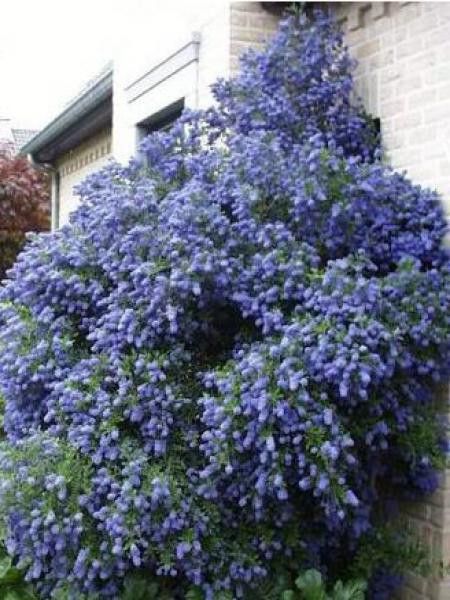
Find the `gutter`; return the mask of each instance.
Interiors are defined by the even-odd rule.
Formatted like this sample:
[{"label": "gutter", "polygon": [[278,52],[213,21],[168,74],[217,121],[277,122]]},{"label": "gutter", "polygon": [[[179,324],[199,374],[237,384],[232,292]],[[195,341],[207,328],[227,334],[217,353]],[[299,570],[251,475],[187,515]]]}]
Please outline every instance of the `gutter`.
[{"label": "gutter", "polygon": [[71,140],[75,129],[81,136],[87,132],[80,124],[84,119],[99,119],[104,112],[106,103],[111,101],[113,89],[113,72],[112,63],[109,63],[103,73],[73,100],[62,113],[61,113],[24,145],[20,150],[19,155],[27,155],[28,160],[35,168],[46,171],[51,175],[51,206],[52,230],[59,228],[60,212],[60,182],[61,178],[59,170],[54,166],[55,150],[61,143],[61,139]]},{"label": "gutter", "polygon": [[77,98],[59,115],[42,130],[24,145],[20,150],[20,155],[33,155],[52,143],[70,127],[76,124],[77,122],[112,95],[113,73],[112,66],[109,66],[107,72],[99,79],[83,94]]}]

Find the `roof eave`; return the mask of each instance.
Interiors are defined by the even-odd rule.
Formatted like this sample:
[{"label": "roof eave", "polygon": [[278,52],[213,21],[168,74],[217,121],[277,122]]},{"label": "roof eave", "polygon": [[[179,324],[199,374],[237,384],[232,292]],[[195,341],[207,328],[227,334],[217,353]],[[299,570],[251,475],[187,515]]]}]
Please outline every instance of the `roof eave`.
[{"label": "roof eave", "polygon": [[97,107],[112,96],[113,76],[112,68],[98,81],[81,96],[73,102],[61,113],[43,129],[39,132],[20,149],[20,155],[33,155],[48,146],[49,146],[75,124],[80,121]]}]

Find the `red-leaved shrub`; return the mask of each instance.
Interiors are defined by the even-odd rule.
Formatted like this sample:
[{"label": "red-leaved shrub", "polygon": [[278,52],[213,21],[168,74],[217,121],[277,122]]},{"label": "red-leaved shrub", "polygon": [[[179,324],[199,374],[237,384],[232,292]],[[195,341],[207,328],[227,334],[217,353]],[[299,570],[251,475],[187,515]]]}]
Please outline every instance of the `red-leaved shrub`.
[{"label": "red-leaved shrub", "polygon": [[31,231],[40,232],[49,229],[49,180],[47,174],[34,168],[24,157],[14,155],[11,146],[6,143],[0,146],[0,280],[4,277],[7,270],[12,265],[26,238],[26,233]]}]

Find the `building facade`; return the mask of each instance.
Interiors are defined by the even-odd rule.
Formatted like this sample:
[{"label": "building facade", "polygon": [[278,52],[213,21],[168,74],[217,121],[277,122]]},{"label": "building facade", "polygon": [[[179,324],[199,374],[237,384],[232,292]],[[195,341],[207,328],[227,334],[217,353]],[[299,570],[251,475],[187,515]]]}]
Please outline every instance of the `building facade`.
[{"label": "building facade", "polygon": [[[136,151],[140,140],[145,134],[169,123],[184,107],[203,108],[213,102],[209,86],[218,77],[232,76],[238,68],[239,57],[248,47],[262,46],[264,39],[276,29],[283,3],[267,2],[233,2],[213,5],[209,13],[200,16],[195,31],[177,35],[164,47],[164,53],[146,50],[147,38],[115,57],[113,70],[111,65],[83,90],[67,109],[25,146],[24,151],[30,153],[35,161],[47,163],[59,176],[59,217],[54,219],[54,227],[63,224],[78,201],[72,190],[73,186],[111,157],[125,163]],[[357,60],[356,85],[368,112],[380,119],[385,150],[395,168],[406,170],[415,181],[439,189],[446,207],[450,212],[450,39],[450,2],[347,2],[330,5],[342,22],[350,50]],[[98,103],[104,101],[94,93],[99,80],[107,74],[109,103],[102,119],[98,119]]]},{"label": "building facade", "polygon": [[[129,43],[124,43],[122,51],[118,51],[113,63],[109,65],[78,94],[54,120],[34,137],[22,150],[33,161],[40,164],[52,173],[52,227],[56,228],[65,224],[80,199],[72,189],[90,173],[99,169],[111,159],[125,162],[136,153],[141,139],[150,132],[167,126],[186,108],[206,108],[213,100],[209,86],[219,77],[228,77],[237,71],[239,57],[246,48],[263,45],[263,40],[275,30],[280,17],[278,12],[269,10],[270,3],[246,2],[240,3],[212,3],[193,23],[194,30],[180,30],[170,35],[162,49],[151,45],[148,33],[139,37],[134,26]],[[140,21],[148,23],[151,15],[140,15]]]},{"label": "building facade", "polygon": [[89,82],[76,98],[70,101],[62,113],[58,115],[42,130],[35,135],[21,150],[21,154],[27,154],[30,160],[39,167],[49,171],[52,180],[51,203],[52,229],[56,229],[67,222],[70,214],[78,206],[79,199],[73,187],[82,181],[86,176],[102,167],[112,156],[111,152],[112,138],[111,132],[112,118],[113,73],[112,64],[108,64],[97,77]]},{"label": "building facade", "polygon": [[55,207],[55,201],[53,201],[52,222],[52,228],[68,222],[70,213],[77,207],[79,199],[73,188],[89,174],[99,169],[109,162],[112,156],[111,150],[112,138],[111,128],[107,127],[93,134],[74,148],[65,152],[56,158],[55,169],[59,174],[59,211],[58,222],[56,222]]},{"label": "building facade", "polygon": [[[64,224],[78,201],[72,186],[113,157],[123,163],[136,153],[140,139],[147,133],[167,126],[184,107],[199,108],[208,106],[212,100],[209,86],[218,77],[228,77],[238,70],[239,57],[248,47],[262,46],[264,39],[275,30],[285,3],[265,2],[233,2],[219,5],[212,3],[210,10],[200,16],[194,29],[168,39],[163,49],[159,50],[148,44],[148,36],[134,36],[134,43],[113,59],[115,64],[87,86],[65,111],[24,147],[32,159],[49,166],[53,174],[53,228]],[[437,189],[441,194],[446,211],[450,213],[450,2],[347,2],[329,4],[342,24],[351,54],[357,59],[356,86],[368,112],[380,120],[384,149],[392,165],[408,174],[415,182]],[[406,515],[430,549],[436,566],[432,575],[426,579],[412,576],[403,592],[404,600],[450,600],[450,577],[446,576],[450,561],[450,470],[443,478],[441,489],[427,503],[405,508]],[[449,414],[448,391],[443,389],[437,401],[443,413]]]}]

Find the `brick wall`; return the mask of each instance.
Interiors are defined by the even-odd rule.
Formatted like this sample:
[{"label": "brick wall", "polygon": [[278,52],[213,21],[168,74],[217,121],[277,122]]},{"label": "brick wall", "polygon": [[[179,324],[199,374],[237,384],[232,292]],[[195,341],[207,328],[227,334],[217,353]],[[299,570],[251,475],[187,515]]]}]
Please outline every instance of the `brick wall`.
[{"label": "brick wall", "polygon": [[[413,181],[437,189],[441,194],[446,212],[450,214],[450,2],[412,2],[351,2],[341,4],[337,9],[351,53],[359,61],[356,73],[356,86],[368,111],[381,119],[383,143],[389,162],[399,170],[406,170]],[[409,522],[419,533],[422,540],[428,545],[435,564],[434,573],[427,579],[411,576],[402,593],[403,600],[450,600],[450,578],[444,575],[450,564],[450,470],[443,475],[440,489],[428,502],[405,507],[405,514]],[[448,389],[446,385],[439,393],[437,404],[445,419],[450,411]]]},{"label": "brick wall", "polygon": [[[359,61],[355,76],[357,91],[362,97],[367,110],[381,119],[383,139],[388,159],[395,168],[406,171],[414,181],[437,189],[442,195],[446,210],[450,214],[450,2],[345,2],[332,5],[342,23],[351,53]],[[239,65],[239,56],[249,47],[262,47],[264,41],[277,28],[278,18],[263,9],[260,2],[232,2],[231,7],[230,48],[230,73],[236,73]]]},{"label": "brick wall", "polygon": [[89,174],[99,169],[107,163],[111,156],[111,133],[110,129],[106,129],[92,137],[59,158],[56,166],[59,172],[60,176],[59,205],[59,224],[52,223],[52,227],[64,225],[68,220],[69,213],[75,209],[79,201],[79,197],[73,192],[73,186],[81,182]]},{"label": "brick wall", "polygon": [[[450,473],[448,469],[442,476],[440,488],[424,503],[412,503],[404,507],[403,511],[409,526],[417,532],[419,537],[429,550],[433,564],[431,573],[425,578],[415,575],[409,577],[399,597],[403,600],[450,600],[450,579],[448,572],[450,561]],[[438,413],[442,415],[445,420],[450,413],[448,387],[443,385],[436,393],[436,406]]]},{"label": "brick wall", "polygon": [[[356,88],[367,110],[381,121],[383,143],[387,159],[397,170],[406,170],[413,181],[437,189],[441,194],[446,211],[450,214],[450,2],[439,3],[431,2],[348,2],[331,5],[342,24],[351,53],[358,61],[355,77]],[[434,563],[433,573],[426,579],[411,575],[401,594],[403,600],[450,600],[450,577],[444,575],[450,564],[450,470],[443,475],[440,488],[426,503],[406,505],[404,513],[409,524],[416,529],[424,543],[429,547]],[[264,11],[259,2],[236,2],[231,5],[230,56],[230,72],[235,74],[239,66],[239,56],[250,47],[262,47],[264,39],[276,29],[279,18]],[[444,386],[439,392],[437,399],[438,410],[447,418],[450,412],[448,388]]]},{"label": "brick wall", "polygon": [[356,74],[356,84],[368,110],[381,119],[383,139],[389,159],[395,168],[406,169],[413,181],[438,189],[442,195],[446,210],[450,214],[450,2],[398,2],[358,3],[341,4],[339,14],[342,19],[351,52],[359,62]]},{"label": "brick wall", "polygon": [[229,57],[230,71],[231,75],[236,74],[239,67],[239,58],[244,52],[250,48],[263,48],[264,42],[276,29],[278,24],[279,18],[263,9],[260,2],[232,2],[230,6],[230,53]]}]

